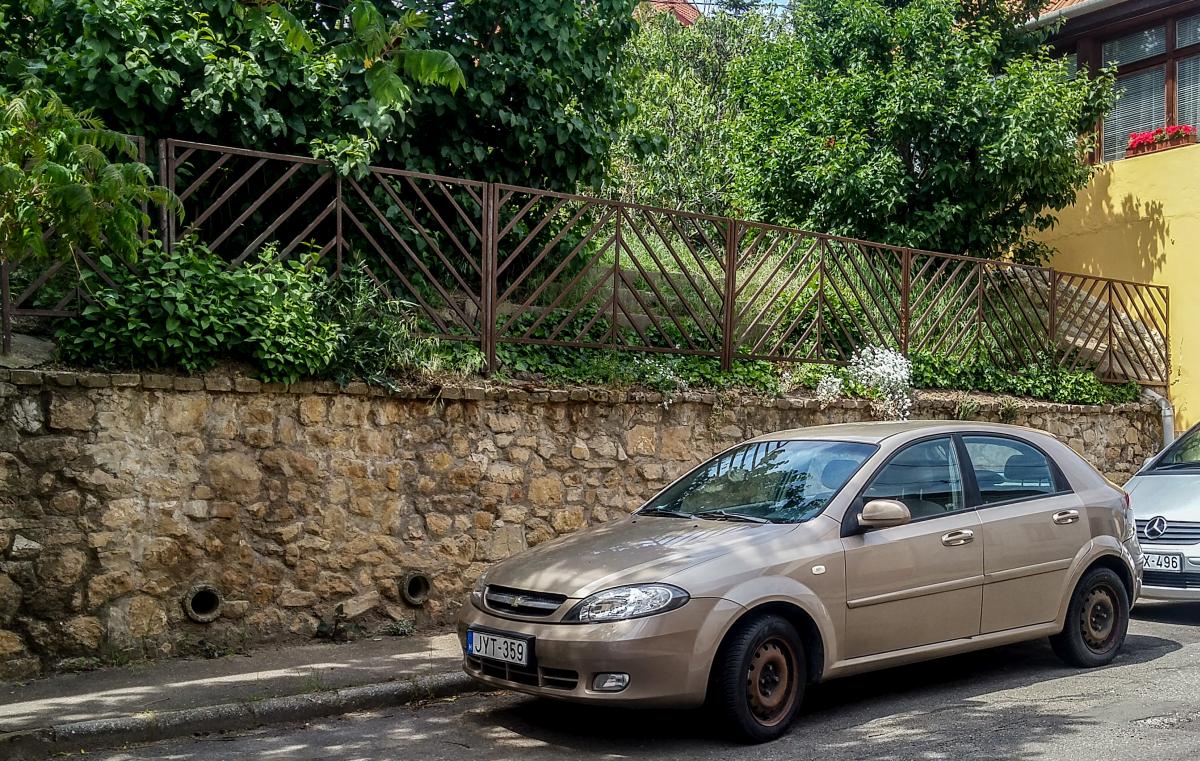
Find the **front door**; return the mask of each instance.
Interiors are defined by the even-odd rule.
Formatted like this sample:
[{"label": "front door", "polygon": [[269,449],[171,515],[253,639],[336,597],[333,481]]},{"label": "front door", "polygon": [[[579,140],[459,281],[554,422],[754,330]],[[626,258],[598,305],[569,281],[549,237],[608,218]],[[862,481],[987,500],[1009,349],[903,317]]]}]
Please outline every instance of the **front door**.
[{"label": "front door", "polygon": [[865,488],[854,511],[855,519],[863,504],[873,499],[895,499],[907,505],[913,520],[904,526],[863,530],[843,539],[847,572],[846,658],[861,657],[973,636],[980,632],[984,559],[978,512],[968,507],[957,450],[951,437],[936,437],[911,444],[898,452],[875,474]]}]

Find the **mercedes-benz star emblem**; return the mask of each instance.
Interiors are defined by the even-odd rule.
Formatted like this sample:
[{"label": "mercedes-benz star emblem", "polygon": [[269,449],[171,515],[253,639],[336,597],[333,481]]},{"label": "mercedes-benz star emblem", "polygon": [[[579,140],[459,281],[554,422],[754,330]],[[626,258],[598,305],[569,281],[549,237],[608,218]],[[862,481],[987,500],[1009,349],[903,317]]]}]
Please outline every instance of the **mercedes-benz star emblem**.
[{"label": "mercedes-benz star emblem", "polygon": [[1160,538],[1167,532],[1168,526],[1167,520],[1161,516],[1157,516],[1150,520],[1144,529],[1144,533],[1147,538],[1152,540]]}]

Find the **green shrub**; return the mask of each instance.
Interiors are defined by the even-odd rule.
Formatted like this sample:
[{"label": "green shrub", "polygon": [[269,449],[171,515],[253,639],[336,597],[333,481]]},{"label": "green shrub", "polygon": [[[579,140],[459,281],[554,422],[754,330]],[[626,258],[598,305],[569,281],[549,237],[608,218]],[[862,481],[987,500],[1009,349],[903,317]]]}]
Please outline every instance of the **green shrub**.
[{"label": "green shrub", "polygon": [[275,261],[273,247],[264,248],[257,263],[232,269],[201,244],[182,240],[170,254],[156,241],[149,243],[133,268],[102,255],[99,260],[103,274],[83,273],[83,285],[91,302],[58,329],[57,338],[61,358],[70,363],[102,367],[180,368],[191,374],[209,369],[221,358],[252,361],[264,380],[288,382],[320,373],[328,366],[337,343],[336,326],[318,315],[317,298],[324,288],[324,275],[308,258],[286,262]]},{"label": "green shrub", "polygon": [[423,370],[428,371],[441,364],[437,341],[414,336],[415,324],[409,303],[390,298],[363,266],[344,269],[339,278],[331,282],[321,293],[319,307],[323,319],[336,326],[337,332],[335,348],[327,365],[315,372],[331,378],[342,384],[358,378],[383,387],[393,386],[395,376],[410,376]]},{"label": "green shrub", "polygon": [[1130,402],[1138,398],[1140,387],[1134,382],[1115,384],[1102,382],[1093,371],[1086,370],[1068,370],[1058,365],[1049,357],[1041,357],[1016,370],[1000,368],[981,358],[955,358],[915,352],[912,356],[914,385],[919,388],[973,390],[1012,394],[1062,403],[1093,404],[1114,404]]}]

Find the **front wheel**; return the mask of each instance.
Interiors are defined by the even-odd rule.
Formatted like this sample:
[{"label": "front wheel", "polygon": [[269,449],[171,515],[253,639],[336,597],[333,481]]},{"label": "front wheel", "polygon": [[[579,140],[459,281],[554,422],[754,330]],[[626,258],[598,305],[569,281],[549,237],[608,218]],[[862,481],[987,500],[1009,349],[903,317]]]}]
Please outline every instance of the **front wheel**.
[{"label": "front wheel", "polygon": [[800,637],[790,622],[778,615],[765,615],[738,624],[723,645],[714,667],[710,696],[713,707],[718,709],[731,730],[743,740],[756,743],[773,740],[784,734],[799,710],[807,677],[803,646]]},{"label": "front wheel", "polygon": [[1107,664],[1113,660],[1125,641],[1129,623],[1130,604],[1125,586],[1118,575],[1110,569],[1100,567],[1088,571],[1079,582],[1071,598],[1063,631],[1051,637],[1051,645],[1056,654],[1067,663],[1079,667],[1095,667]]}]

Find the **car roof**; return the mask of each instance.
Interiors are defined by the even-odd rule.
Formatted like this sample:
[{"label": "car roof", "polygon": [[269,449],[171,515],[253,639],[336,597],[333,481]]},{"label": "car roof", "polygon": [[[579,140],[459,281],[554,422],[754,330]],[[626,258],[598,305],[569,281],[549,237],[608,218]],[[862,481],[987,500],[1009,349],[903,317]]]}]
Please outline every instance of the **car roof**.
[{"label": "car roof", "polygon": [[903,436],[910,438],[941,433],[971,432],[998,433],[1027,437],[1032,434],[1049,435],[1026,427],[994,423],[970,421],[924,420],[904,421],[874,421],[823,425],[783,430],[758,436],[750,441],[811,440],[834,440],[870,443],[879,443],[893,436]]}]

